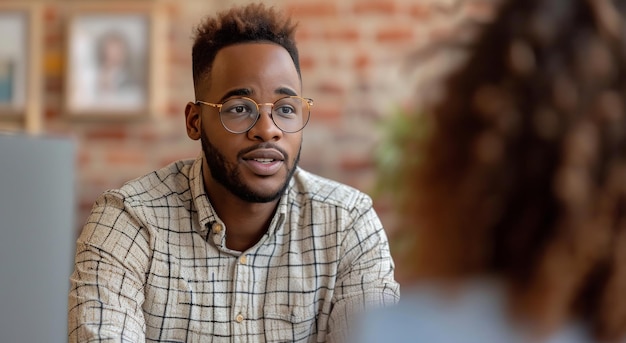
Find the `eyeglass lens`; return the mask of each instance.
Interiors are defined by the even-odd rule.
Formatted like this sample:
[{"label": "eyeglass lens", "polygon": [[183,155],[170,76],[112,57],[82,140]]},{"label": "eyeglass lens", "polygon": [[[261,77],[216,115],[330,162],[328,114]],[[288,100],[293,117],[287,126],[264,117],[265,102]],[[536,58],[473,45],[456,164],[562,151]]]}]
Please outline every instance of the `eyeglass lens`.
[{"label": "eyeglass lens", "polygon": [[[272,120],[278,128],[285,132],[291,133],[299,131],[307,124],[310,114],[308,100],[297,97],[286,97],[276,101],[272,107]],[[239,133],[245,132],[254,126],[259,116],[259,110],[256,103],[246,98],[237,98],[226,101],[222,106],[220,112],[220,117],[225,128],[232,132]]]}]

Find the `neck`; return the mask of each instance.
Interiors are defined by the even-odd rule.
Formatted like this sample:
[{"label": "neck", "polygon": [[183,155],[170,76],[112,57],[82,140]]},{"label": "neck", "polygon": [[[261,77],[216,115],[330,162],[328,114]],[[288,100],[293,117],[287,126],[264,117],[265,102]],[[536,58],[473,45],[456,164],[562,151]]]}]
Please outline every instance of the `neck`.
[{"label": "neck", "polygon": [[213,197],[209,194],[209,198],[217,214],[224,223],[227,229],[226,242],[227,247],[232,250],[243,251],[255,245],[267,231],[277,206],[278,200],[268,203],[249,203],[236,198],[231,193],[230,197],[219,196],[215,198],[221,201],[212,201]]},{"label": "neck", "polygon": [[226,244],[229,249],[240,251],[244,251],[256,244],[267,231],[270,223],[277,208],[278,200],[266,203],[253,203],[245,201],[236,196],[220,184],[215,182],[209,183],[205,178],[205,190],[210,201],[219,218],[224,222],[227,231],[226,238]]}]

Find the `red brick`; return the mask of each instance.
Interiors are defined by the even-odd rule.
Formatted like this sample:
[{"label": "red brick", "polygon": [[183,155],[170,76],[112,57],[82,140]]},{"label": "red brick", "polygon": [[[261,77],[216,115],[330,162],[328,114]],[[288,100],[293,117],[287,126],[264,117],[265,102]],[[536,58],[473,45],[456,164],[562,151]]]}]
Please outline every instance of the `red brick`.
[{"label": "red brick", "polygon": [[332,2],[322,2],[318,1],[312,2],[306,2],[302,1],[288,5],[285,11],[295,18],[316,17],[316,18],[323,17],[327,17],[336,16],[338,12],[336,4]]},{"label": "red brick", "polygon": [[180,7],[180,3],[175,3],[171,2],[173,3],[168,3],[164,8],[170,19],[176,19],[180,17],[181,12]]},{"label": "red brick", "polygon": [[352,156],[345,156],[340,159],[340,169],[347,172],[364,171],[370,170],[375,167],[375,166],[372,160],[368,158],[356,158]]},{"label": "red brick", "polygon": [[50,64],[46,63],[45,70],[48,71],[49,75],[44,84],[44,88],[46,92],[51,93],[61,93],[63,81],[59,71],[51,62]]},{"label": "red brick", "polygon": [[44,116],[46,120],[57,118],[59,117],[59,112],[58,108],[56,108],[46,107],[44,111]]},{"label": "red brick", "polygon": [[480,0],[475,1],[471,1],[467,2],[465,8],[467,16],[475,20],[486,22],[492,20],[496,14],[496,8],[494,4],[490,1]]},{"label": "red brick", "polygon": [[393,43],[399,42],[410,41],[413,37],[413,32],[412,27],[408,26],[398,26],[394,27],[392,26],[390,27],[381,28],[376,35],[376,39],[380,42],[395,42]]},{"label": "red brick", "polygon": [[132,150],[118,149],[112,149],[107,151],[105,157],[105,163],[108,165],[114,165],[118,166],[123,165],[139,166],[146,165],[147,163],[144,153]]},{"label": "red brick", "polygon": [[147,129],[142,131],[138,134],[141,143],[151,145],[149,144],[154,144],[160,141],[161,141],[162,137],[159,133],[154,131],[154,130]]},{"label": "red brick", "polygon": [[90,140],[123,140],[127,138],[127,131],[120,127],[112,127],[108,128],[85,129],[85,139]]},{"label": "red brick", "polygon": [[192,59],[191,54],[190,52],[186,51],[170,51],[168,55],[168,59],[171,64],[172,62],[172,65],[178,65],[183,66],[186,68],[190,69]]},{"label": "red brick", "polygon": [[369,1],[358,1],[354,6],[354,12],[357,14],[377,14],[390,15],[395,13],[397,9],[395,2],[387,0],[371,0]]},{"label": "red brick", "polygon": [[328,81],[324,81],[320,84],[317,86],[316,91],[322,94],[331,95],[336,95],[340,96],[344,94],[346,90],[345,87],[344,87],[336,82],[330,80]]},{"label": "red brick", "polygon": [[326,40],[333,40],[347,42],[354,42],[358,40],[360,36],[359,30],[355,28],[345,28],[337,30],[330,29],[323,33]]},{"label": "red brick", "polygon": [[185,102],[185,105],[181,107],[181,103],[179,102],[169,102],[166,108],[166,112],[168,117],[177,117],[183,115],[186,104]]},{"label": "red brick", "polygon": [[51,24],[47,24],[45,31],[43,32],[44,42],[45,46],[49,47],[53,46],[54,47],[60,47],[63,42],[63,33],[58,30],[58,26],[54,23],[49,23]]},{"label": "red brick", "polygon": [[382,193],[380,194],[374,194],[376,195],[375,199],[374,206],[377,212],[382,213],[386,213],[394,210],[396,205],[394,202],[396,200],[394,200],[392,195],[387,193]]},{"label": "red brick", "polygon": [[316,65],[315,60],[313,57],[309,56],[301,56],[300,59],[300,64],[301,70],[305,70],[309,71],[313,69],[314,69],[315,65]]},{"label": "red brick", "polygon": [[371,57],[367,54],[359,54],[354,58],[354,62],[353,65],[356,70],[361,71],[368,68],[372,64]]},{"label": "red brick", "polygon": [[434,41],[438,41],[445,40],[453,36],[455,32],[454,28],[448,27],[437,27],[439,28],[434,28],[430,31],[428,35],[431,40]]},{"label": "red brick", "polygon": [[295,38],[298,43],[302,43],[310,40],[314,38],[314,33],[309,27],[305,26],[299,26],[297,30],[296,31]]},{"label": "red brick", "polygon": [[44,20],[47,24],[58,20],[58,11],[56,6],[55,6],[49,5],[51,6],[46,6],[43,12],[43,18]]},{"label": "red brick", "polygon": [[321,105],[316,102],[311,110],[311,121],[314,122],[337,121],[341,118],[341,112],[336,106],[332,105]]},{"label": "red brick", "polygon": [[[95,200],[95,199],[90,198],[88,199],[81,199],[79,202],[79,209],[82,214],[81,216],[86,217],[90,212],[94,204]],[[82,222],[78,224],[82,224],[83,222],[81,221]]]},{"label": "red brick", "polygon": [[430,19],[431,15],[431,7],[426,4],[414,4],[409,7],[408,11],[413,18],[423,21]]},{"label": "red brick", "polygon": [[79,169],[82,169],[89,165],[92,161],[91,155],[88,151],[84,149],[80,149],[80,150],[77,155],[77,165]]},{"label": "red brick", "polygon": [[198,151],[185,151],[175,154],[164,156],[163,157],[159,159],[158,164],[160,166],[165,166],[170,164],[175,161],[183,159],[191,159],[195,158],[199,155],[200,151],[200,149],[198,146]]}]

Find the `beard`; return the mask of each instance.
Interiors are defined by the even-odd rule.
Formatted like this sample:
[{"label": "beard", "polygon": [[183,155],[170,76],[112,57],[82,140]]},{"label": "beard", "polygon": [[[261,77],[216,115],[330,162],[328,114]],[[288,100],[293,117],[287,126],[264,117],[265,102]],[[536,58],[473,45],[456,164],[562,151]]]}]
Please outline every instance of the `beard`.
[{"label": "beard", "polygon": [[[281,187],[277,191],[262,192],[256,191],[244,183],[241,177],[241,172],[237,164],[229,163],[226,159],[209,140],[203,129],[201,132],[201,142],[203,153],[208,165],[212,178],[240,199],[247,202],[254,203],[265,203],[274,201],[280,198],[286,190],[299,162],[301,150],[301,145],[292,167],[287,166],[287,174]],[[283,154],[285,163],[290,160],[288,154],[284,151],[274,146],[271,147],[277,149]],[[243,151],[238,154],[241,155],[248,151]],[[254,148],[262,146],[260,145]]]}]

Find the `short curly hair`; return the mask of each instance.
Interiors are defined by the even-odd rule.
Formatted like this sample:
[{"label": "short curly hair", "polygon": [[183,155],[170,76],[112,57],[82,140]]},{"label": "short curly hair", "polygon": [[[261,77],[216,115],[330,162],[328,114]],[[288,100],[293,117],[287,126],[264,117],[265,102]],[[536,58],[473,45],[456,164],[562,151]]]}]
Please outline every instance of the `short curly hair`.
[{"label": "short curly hair", "polygon": [[272,42],[285,48],[291,56],[299,76],[301,76],[298,51],[295,40],[295,33],[296,25],[283,13],[271,7],[267,8],[263,3],[253,3],[245,6],[234,7],[213,17],[208,17],[196,28],[194,42],[192,49],[192,66],[194,85],[197,91],[200,82],[210,75],[213,62],[220,49],[234,44],[250,42]]},{"label": "short curly hair", "polygon": [[519,0],[505,2],[493,23],[486,27],[470,51],[469,59],[445,83],[446,95],[427,112],[427,126],[432,129],[425,141],[416,143],[424,154],[420,164],[407,174],[406,182],[415,193],[407,206],[410,223],[404,226],[417,229],[415,258],[417,278],[457,279],[480,275],[496,276],[511,286],[513,310],[541,326],[552,327],[572,318],[580,319],[592,328],[597,339],[615,340],[626,333],[626,202],[626,1]]}]

